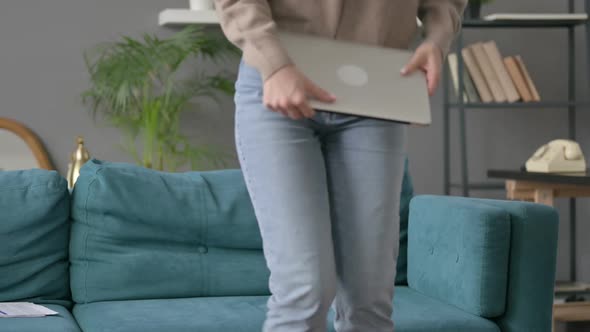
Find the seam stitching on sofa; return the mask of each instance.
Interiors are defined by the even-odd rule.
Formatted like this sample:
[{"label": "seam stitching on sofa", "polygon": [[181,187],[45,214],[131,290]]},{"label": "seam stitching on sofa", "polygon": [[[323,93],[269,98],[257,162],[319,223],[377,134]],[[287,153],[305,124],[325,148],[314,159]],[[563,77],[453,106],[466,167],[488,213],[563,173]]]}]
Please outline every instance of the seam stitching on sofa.
[{"label": "seam stitching on sofa", "polygon": [[[484,310],[484,304],[488,302],[487,299],[487,293],[484,292],[484,284],[482,283],[478,286],[480,287],[479,292],[480,293],[479,300],[479,306],[480,314],[483,318],[487,315],[491,315],[491,313],[486,313],[487,310]],[[485,219],[486,223],[485,240],[486,238],[486,244],[489,243],[489,236],[492,232],[492,228],[487,225],[496,221],[492,220],[491,221],[491,216],[487,215]],[[483,262],[486,260],[484,259],[482,260],[481,261],[481,266],[480,264],[481,270],[480,272],[483,277],[484,270],[484,266]],[[486,296],[486,299],[484,299],[484,296]]]},{"label": "seam stitching on sofa", "polygon": [[513,220],[513,216],[510,212],[506,211],[509,221],[509,232],[510,230],[509,239],[509,246],[507,256],[508,261],[507,264],[506,278],[505,282],[506,286],[504,292],[504,309],[501,315],[495,318],[499,319],[507,313],[509,305],[508,296],[509,298],[510,278],[511,266],[512,257],[511,252],[513,236],[512,228]]},{"label": "seam stitching on sofa", "polygon": [[[117,172],[122,174],[134,176],[134,177],[141,176],[142,176],[142,181],[143,180],[149,181],[151,179],[148,177],[143,177],[142,175],[145,173],[143,169],[140,169],[140,171],[127,169],[123,168],[116,168]],[[178,175],[180,179],[180,177],[188,179],[188,184],[183,184],[183,182],[173,184],[177,187],[194,189],[194,183],[190,183],[191,179],[189,175],[188,177],[188,172],[185,172],[184,176],[180,176],[179,173],[170,173],[175,176]],[[162,173],[159,171],[151,170],[151,172]],[[150,184],[151,183],[155,183],[154,181],[150,181]],[[101,169],[97,171],[98,174],[98,171],[102,170],[102,167]],[[193,172],[197,174],[197,171]],[[158,184],[161,181],[157,181]]]},{"label": "seam stitching on sofa", "polygon": [[507,229],[508,233],[507,240],[507,249],[504,257],[506,261],[505,277],[504,277],[503,281],[505,285],[503,292],[504,299],[503,303],[503,307],[501,313],[495,318],[503,316],[507,312],[508,308],[508,304],[507,304],[510,275],[511,268],[510,267],[511,262],[512,236],[513,232],[512,230],[513,220],[513,216],[508,210],[504,210],[507,222]]},{"label": "seam stitching on sofa", "polygon": [[[483,299],[484,291],[484,282],[480,283],[479,298],[479,313],[482,317],[483,316],[485,315],[484,308],[484,303]],[[485,229],[484,236],[484,246],[486,246],[488,241],[489,241],[489,235],[491,231],[489,226],[487,226],[489,222],[492,222],[490,216],[486,214],[484,218],[484,222],[486,227]],[[480,275],[483,276],[484,274],[484,267],[483,258],[480,262]]]},{"label": "seam stitching on sofa", "polygon": [[198,202],[200,210],[198,214],[198,232],[197,236],[198,240],[196,256],[198,258],[199,274],[202,278],[199,286],[198,296],[204,296],[204,288],[205,278],[203,262],[203,254],[200,252],[198,247],[204,245],[203,236],[202,226],[203,212],[203,195],[201,185],[198,189],[199,197],[199,202]]},{"label": "seam stitching on sofa", "polygon": [[[525,222],[527,224],[532,224],[529,220],[529,212],[530,210],[525,206],[527,205],[521,205],[519,208],[522,214],[522,222],[524,226]],[[506,302],[508,305],[509,282],[509,280],[507,280],[506,295]],[[515,214],[514,218],[519,218],[518,214]],[[507,311],[508,307],[506,307],[505,310],[504,314],[506,314],[508,310]],[[511,235],[510,233],[511,239],[511,244],[512,242],[512,228],[511,231]],[[509,264],[508,268],[510,269],[510,266],[511,260],[509,260]],[[523,233],[528,233],[525,231],[523,231]],[[511,213],[511,217],[512,219],[512,215]]]},{"label": "seam stitching on sofa", "polygon": [[[202,211],[206,211],[205,216],[204,237],[205,246],[209,249],[208,235],[209,225],[209,215],[208,210],[204,210]],[[207,292],[206,295],[209,296],[210,294],[210,283],[211,279],[209,277],[206,279],[207,283],[206,288]],[[209,275],[209,268],[208,264],[204,264],[207,269],[207,275]],[[207,208],[206,203],[206,201],[202,201],[205,208]],[[203,260],[208,263],[210,261],[208,260]]]},{"label": "seam stitching on sofa", "polygon": [[91,188],[96,181],[98,173],[104,169],[101,168],[95,172],[94,177],[88,185],[87,191],[88,190],[86,199],[84,205],[84,218],[87,225],[87,229],[84,241],[84,253],[83,258],[85,261],[84,284],[84,304],[88,304],[88,298],[87,283],[89,266],[87,254],[88,250],[87,251],[88,243],[88,239],[90,235],[90,225],[88,219],[88,203],[91,193]]},{"label": "seam stitching on sofa", "polygon": [[[505,306],[503,314],[495,318],[495,320],[500,321],[505,318],[507,313],[508,313],[510,304],[509,299],[510,288],[512,287],[511,282],[510,284],[511,267],[513,259],[512,252],[512,247],[514,232],[512,231],[513,223],[513,219],[518,217],[518,213],[511,213],[510,211],[504,210],[508,213],[510,220],[510,248],[508,252],[508,267],[506,284],[505,295]],[[521,202],[521,206],[517,209],[521,212],[523,221],[529,219],[529,210],[525,205],[531,203]],[[498,207],[495,205],[483,199],[483,203],[489,206]],[[514,201],[508,201],[511,202],[516,202]]]},{"label": "seam stitching on sofa", "polygon": [[[208,248],[206,233],[207,221],[207,217],[205,199],[204,191],[203,186],[200,186],[199,193],[200,191],[200,212],[201,216],[200,221],[201,245],[205,246],[205,248]],[[208,272],[206,268],[205,254],[204,253],[200,255],[201,270],[203,279],[202,286],[202,296],[208,296],[208,290],[207,292],[208,282]],[[206,183],[205,179],[201,176],[203,183]]]},{"label": "seam stitching on sofa", "polygon": [[47,185],[51,183],[48,180],[48,182],[41,184],[32,185],[24,186],[18,186],[4,187],[0,188],[0,193],[3,192],[14,191],[19,190],[17,191],[22,191],[30,189],[35,189],[40,187],[44,187],[48,189],[48,191],[61,192],[62,188],[60,183],[55,183],[56,186],[49,186]]}]

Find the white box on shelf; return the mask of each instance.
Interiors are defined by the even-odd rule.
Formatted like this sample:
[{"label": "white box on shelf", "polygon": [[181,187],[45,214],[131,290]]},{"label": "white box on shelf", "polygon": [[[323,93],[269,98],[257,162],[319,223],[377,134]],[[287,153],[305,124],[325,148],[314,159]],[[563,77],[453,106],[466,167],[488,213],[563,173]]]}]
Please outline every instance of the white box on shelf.
[{"label": "white box on shelf", "polygon": [[179,9],[167,9],[160,12],[159,17],[159,24],[162,26],[187,25],[190,24],[200,24],[211,25],[220,24],[215,10],[201,10]]}]

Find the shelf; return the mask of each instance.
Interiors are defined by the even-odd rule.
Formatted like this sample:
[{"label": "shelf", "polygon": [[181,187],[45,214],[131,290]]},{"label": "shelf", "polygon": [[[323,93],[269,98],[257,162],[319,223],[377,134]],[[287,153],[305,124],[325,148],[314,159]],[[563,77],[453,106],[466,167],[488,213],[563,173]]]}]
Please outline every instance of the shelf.
[{"label": "shelf", "polygon": [[215,10],[208,10],[196,11],[188,9],[167,9],[160,12],[159,17],[159,26],[180,26],[192,24],[217,25],[219,21]]},{"label": "shelf", "polygon": [[[500,190],[500,189],[504,190],[505,188],[505,184],[503,183],[469,183],[467,186],[468,188],[476,190]],[[458,189],[462,189],[463,185],[459,183],[454,183],[450,184],[451,189],[452,188]]]},{"label": "shelf", "polygon": [[587,17],[576,17],[568,19],[541,19],[537,18],[525,19],[497,19],[493,20],[481,19],[465,19],[463,22],[463,28],[569,28],[584,24],[588,21]]},{"label": "shelf", "polygon": [[[159,13],[159,26],[180,26],[192,24],[219,25],[219,20],[215,10],[199,10],[199,11],[187,9],[166,9]],[[417,17],[416,19],[418,27],[422,27],[422,23]]]},{"label": "shelf", "polygon": [[[578,19],[568,19],[564,20],[548,19],[509,20],[504,19],[500,20],[494,20],[476,19],[478,20],[467,19],[463,21],[463,28],[544,28],[567,27],[572,27],[586,23],[589,20],[580,18]],[[188,9],[166,9],[159,13],[159,24],[162,26],[168,26],[194,24],[200,24],[213,25],[220,24],[215,10],[210,10],[196,11]],[[418,25],[422,24],[418,19]]]},{"label": "shelf", "polygon": [[521,102],[513,103],[465,103],[461,104],[456,102],[450,103],[446,106],[456,109],[462,107],[466,109],[503,109],[526,108],[546,108],[544,109],[558,108],[579,107],[590,106],[590,102],[582,101],[575,102],[561,101],[544,101],[540,102],[529,102],[525,103]]}]

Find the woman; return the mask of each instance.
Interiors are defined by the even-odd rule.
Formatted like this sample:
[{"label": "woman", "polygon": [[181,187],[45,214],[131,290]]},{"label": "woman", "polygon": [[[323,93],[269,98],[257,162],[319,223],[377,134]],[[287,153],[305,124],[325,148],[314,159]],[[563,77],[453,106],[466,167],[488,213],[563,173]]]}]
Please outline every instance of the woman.
[{"label": "woman", "polygon": [[240,162],[262,234],[264,254],[270,271],[268,310],[263,330],[267,332],[324,332],[327,328],[326,314],[332,304],[335,311],[335,327],[338,332],[391,332],[394,328],[391,318],[399,234],[399,203],[405,156],[405,126],[393,122],[313,110],[308,103],[308,98],[315,98],[324,102],[333,102],[337,97],[317,86],[295,67],[276,35],[278,29],[389,47],[408,48],[413,41],[417,30],[416,16],[420,17],[425,27],[425,39],[401,73],[406,75],[418,70],[425,72],[430,94],[434,93],[438,83],[443,60],[459,27],[465,0],[215,0],[223,31],[232,42],[244,51],[236,88],[236,142]]}]

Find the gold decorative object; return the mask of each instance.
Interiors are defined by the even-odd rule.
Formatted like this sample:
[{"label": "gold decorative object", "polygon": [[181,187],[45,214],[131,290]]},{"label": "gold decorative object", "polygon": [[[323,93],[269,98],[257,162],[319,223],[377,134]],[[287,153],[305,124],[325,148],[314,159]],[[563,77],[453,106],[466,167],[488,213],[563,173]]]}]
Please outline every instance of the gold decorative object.
[{"label": "gold decorative object", "polygon": [[75,151],[71,155],[70,164],[69,162],[67,175],[68,187],[71,191],[72,190],[79,175],[81,167],[90,159],[88,150],[84,147],[84,141],[82,137],[77,137],[77,146]]}]

